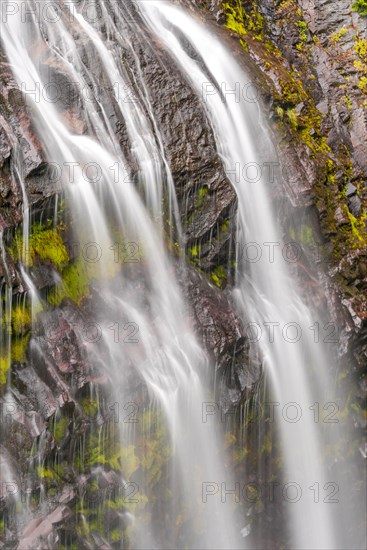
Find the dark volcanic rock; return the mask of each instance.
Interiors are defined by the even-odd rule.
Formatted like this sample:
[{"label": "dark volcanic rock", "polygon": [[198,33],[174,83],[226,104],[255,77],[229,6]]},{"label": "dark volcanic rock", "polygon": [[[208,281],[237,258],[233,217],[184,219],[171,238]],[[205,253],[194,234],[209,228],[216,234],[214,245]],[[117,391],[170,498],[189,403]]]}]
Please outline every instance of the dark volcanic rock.
[{"label": "dark volcanic rock", "polygon": [[261,361],[251,355],[248,339],[243,326],[243,322],[234,311],[233,306],[226,295],[215,286],[209,284],[205,278],[192,268],[186,272],[187,282],[187,296],[192,310],[192,324],[211,360],[215,364],[217,387],[220,402],[224,411],[231,407],[239,405],[246,395],[250,394],[261,375]]}]

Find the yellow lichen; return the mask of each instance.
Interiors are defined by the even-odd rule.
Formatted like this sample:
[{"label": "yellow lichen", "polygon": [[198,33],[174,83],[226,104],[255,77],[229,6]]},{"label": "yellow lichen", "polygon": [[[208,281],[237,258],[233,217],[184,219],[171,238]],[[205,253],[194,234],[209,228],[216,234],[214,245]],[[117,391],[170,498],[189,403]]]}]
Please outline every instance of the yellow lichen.
[{"label": "yellow lichen", "polygon": [[18,335],[26,333],[29,329],[31,325],[32,317],[31,319],[31,314],[28,309],[24,306],[17,306],[13,308],[12,313],[11,324],[13,333]]},{"label": "yellow lichen", "polygon": [[28,241],[28,246],[24,246],[23,236],[18,232],[16,233],[13,245],[10,251],[15,259],[21,259],[24,265],[28,267],[35,265],[37,259],[43,261],[50,261],[60,270],[69,260],[69,256],[58,229],[48,228],[42,224],[34,224]]},{"label": "yellow lichen", "polygon": [[332,34],[330,38],[330,42],[335,43],[339,42],[341,39],[348,31],[349,30],[344,27],[343,26],[340,30]]},{"label": "yellow lichen", "polygon": [[0,356],[0,386],[5,384],[7,380],[7,374],[10,367],[10,357],[6,355],[4,356]]}]

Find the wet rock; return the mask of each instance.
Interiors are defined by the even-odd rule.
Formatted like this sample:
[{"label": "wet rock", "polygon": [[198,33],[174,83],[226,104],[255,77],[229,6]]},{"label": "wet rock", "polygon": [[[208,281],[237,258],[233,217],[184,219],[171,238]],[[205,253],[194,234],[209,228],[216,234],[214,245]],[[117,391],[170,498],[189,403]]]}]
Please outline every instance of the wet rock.
[{"label": "wet rock", "polygon": [[112,550],[112,548],[110,544],[102,537],[99,535],[95,533],[92,533],[92,537],[94,546],[91,546],[91,550],[93,548],[97,548],[103,550]]},{"label": "wet rock", "polygon": [[349,197],[357,192],[357,188],[350,182],[349,181],[347,188],[347,196]]},{"label": "wet rock", "polygon": [[76,306],[71,302],[65,301],[63,307],[41,314],[38,319],[39,336],[34,337],[31,349],[31,360],[37,364],[37,369],[40,374],[52,387],[55,393],[69,395],[68,385],[71,381],[77,387],[81,387],[85,384],[86,376],[90,374],[90,366],[83,349],[85,344],[82,332],[87,323]]},{"label": "wet rock", "polygon": [[102,490],[111,490],[115,488],[120,488],[122,483],[121,478],[114,470],[107,471],[100,467],[92,470],[92,477],[97,481],[98,487]]},{"label": "wet rock", "polygon": [[297,145],[286,139],[281,144],[279,151],[281,160],[282,172],[283,177],[282,181],[287,193],[293,207],[297,207],[301,206],[306,207],[312,204],[315,198],[313,189],[318,177],[318,167],[312,159],[310,153],[304,145],[297,143]]},{"label": "wet rock", "polygon": [[24,425],[31,437],[33,439],[37,437],[45,430],[46,426],[40,414],[34,411],[27,412],[21,411],[14,414],[14,421]]},{"label": "wet rock", "polygon": [[72,514],[71,510],[66,506],[62,505],[54,509],[49,515],[35,518],[28,523],[20,535],[20,540],[16,550],[42,550],[45,546],[49,548],[57,543],[58,538],[54,530],[55,529],[62,526]]},{"label": "wet rock", "polygon": [[192,316],[191,321],[194,329],[218,372],[216,376],[221,400],[226,409],[230,406],[238,405],[246,392],[251,392],[261,375],[261,363],[250,356],[250,349],[247,337],[242,322],[235,312],[233,306],[227,297],[216,287],[208,283],[205,278],[193,269],[189,269],[186,274],[187,280],[187,294],[192,310]]},{"label": "wet rock", "polygon": [[69,129],[71,131],[76,134],[82,135],[86,130],[86,125],[77,112],[73,109],[70,109],[62,113],[62,119]]},{"label": "wet rock", "polygon": [[5,500],[15,501],[19,498],[20,478],[18,474],[18,470],[17,465],[7,449],[1,445],[0,448],[0,477],[1,481],[0,488],[0,507],[3,508]]},{"label": "wet rock", "polygon": [[353,195],[348,201],[348,207],[351,213],[357,218],[360,216],[362,207],[362,202],[358,195]]},{"label": "wet rock", "polygon": [[148,87],[153,113],[161,133],[164,149],[173,175],[188,243],[208,239],[209,233],[215,240],[215,232],[212,236],[213,230],[220,220],[224,220],[235,204],[236,200],[235,192],[229,183],[217,153],[214,137],[207,118],[203,104],[187,83],[183,79],[177,68],[166,52],[159,49],[159,45],[154,43],[155,49],[148,47],[140,48],[141,66]]},{"label": "wet rock", "polygon": [[57,400],[54,396],[51,389],[41,380],[32,366],[27,367],[14,370],[14,384],[22,393],[26,394],[28,399],[32,404],[33,410],[42,412],[42,417],[47,418],[53,414],[58,408]]},{"label": "wet rock", "polygon": [[76,493],[73,486],[69,485],[65,485],[62,489],[62,493],[58,499],[59,504],[68,504],[72,501],[73,501],[76,496]]}]

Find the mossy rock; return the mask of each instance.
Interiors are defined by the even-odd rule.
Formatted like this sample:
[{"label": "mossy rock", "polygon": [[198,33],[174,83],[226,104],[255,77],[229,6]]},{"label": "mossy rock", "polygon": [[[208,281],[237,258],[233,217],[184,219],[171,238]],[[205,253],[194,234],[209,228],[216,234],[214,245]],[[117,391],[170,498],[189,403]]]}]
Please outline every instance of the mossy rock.
[{"label": "mossy rock", "polygon": [[29,238],[28,245],[26,246],[22,235],[17,231],[12,245],[9,251],[15,260],[22,260],[23,265],[30,267],[34,266],[39,261],[50,261],[59,271],[69,262],[69,256],[65,245],[60,234],[60,229],[48,227],[38,222],[32,226]]}]

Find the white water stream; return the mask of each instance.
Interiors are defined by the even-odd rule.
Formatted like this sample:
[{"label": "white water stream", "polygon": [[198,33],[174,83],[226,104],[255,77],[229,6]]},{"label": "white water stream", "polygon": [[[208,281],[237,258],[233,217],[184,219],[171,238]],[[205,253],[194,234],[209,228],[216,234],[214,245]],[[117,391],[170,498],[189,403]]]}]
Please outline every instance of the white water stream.
[{"label": "white water stream", "polygon": [[[52,102],[42,93],[46,88],[49,76],[44,65],[58,64],[78,84],[81,99],[88,83],[82,77],[90,71],[83,63],[67,26],[62,22],[39,25],[36,17],[28,16],[24,22],[20,1],[19,10],[2,25],[2,38],[6,53],[19,86],[28,91],[40,89],[40,94],[26,94],[35,127],[48,161],[61,167],[73,165],[74,172],[63,170],[63,183],[66,189],[66,200],[73,213],[74,232],[81,246],[85,243],[97,243],[105,257],[110,253],[116,232],[128,242],[144,243],[144,279],[148,292],[144,297],[132,292],[122,276],[119,294],[113,294],[105,277],[109,262],[102,261],[94,265],[96,279],[100,282],[101,297],[119,320],[126,319],[140,328],[138,348],[131,351],[116,344],[111,332],[103,334],[103,342],[110,352],[105,367],[113,382],[121,409],[130,400],[124,385],[124,371],[132,363],[137,376],[144,380],[153,404],[158,404],[164,413],[173,451],[169,478],[171,498],[166,500],[166,510],[159,511],[162,519],[177,508],[177,514],[183,511],[188,525],[183,545],[198,548],[237,548],[240,531],[234,527],[231,503],[223,503],[217,499],[204,503],[202,499],[202,484],[205,480],[226,479],[218,448],[215,428],[203,424],[201,420],[202,404],[205,399],[202,381],[206,380],[207,362],[185,317],[185,308],[169,257],[166,253],[162,236],[163,192],[168,185],[169,211],[171,217],[177,209],[172,179],[162,153],[161,140],[154,135],[153,128],[137,102],[125,103],[116,94],[116,100],[126,124],[132,155],[139,167],[138,182],[144,186],[145,205],[135,187],[125,175],[130,173],[124,156],[108,125],[105,106],[101,100],[98,113],[92,102],[83,102],[91,136],[77,135],[68,128]],[[95,56],[107,82],[125,87],[129,85],[112,54],[97,31],[69,4],[65,11],[70,9],[73,15],[73,31],[81,34]],[[136,534],[138,548],[171,548],[183,544],[176,540],[174,525],[164,533],[154,531],[154,524],[147,531],[144,527]],[[82,170],[91,160],[97,165],[102,176],[97,183],[91,183]],[[121,424],[121,445],[129,445],[126,427]],[[113,166],[119,166],[123,174],[116,184]],[[190,526],[193,521],[198,524],[197,532]],[[140,491],[145,494],[150,490],[143,486]],[[32,10],[32,2],[27,2],[27,7]]]},{"label": "white water stream", "polygon": [[[148,23],[182,68],[202,99],[213,127],[218,149],[238,197],[238,241],[248,247],[250,261],[239,263],[237,283],[233,296],[244,318],[252,323],[255,331],[254,338],[263,352],[266,375],[270,380],[274,399],[279,414],[275,414],[280,433],[285,466],[284,483],[290,491],[282,503],[287,507],[292,548],[315,549],[343,548],[349,544],[339,522],[349,520],[341,510],[349,486],[338,477],[330,480],[330,472],[322,457],[328,442],[336,441],[338,420],[335,415],[325,433],[309,407],[330,406],[331,413],[338,409],[333,396],[333,381],[329,378],[328,355],[325,344],[315,338],[311,328],[318,320],[300,298],[300,291],[292,277],[286,257],[280,252],[284,245],[271,202],[271,186],[276,184],[266,172],[267,165],[276,166],[277,156],[263,124],[258,102],[253,100],[254,92],[248,94],[250,80],[231,55],[205,27],[182,10],[166,2],[143,2],[142,9]],[[198,54],[194,57],[187,49],[187,42]],[[255,164],[255,174],[245,170]]]}]

